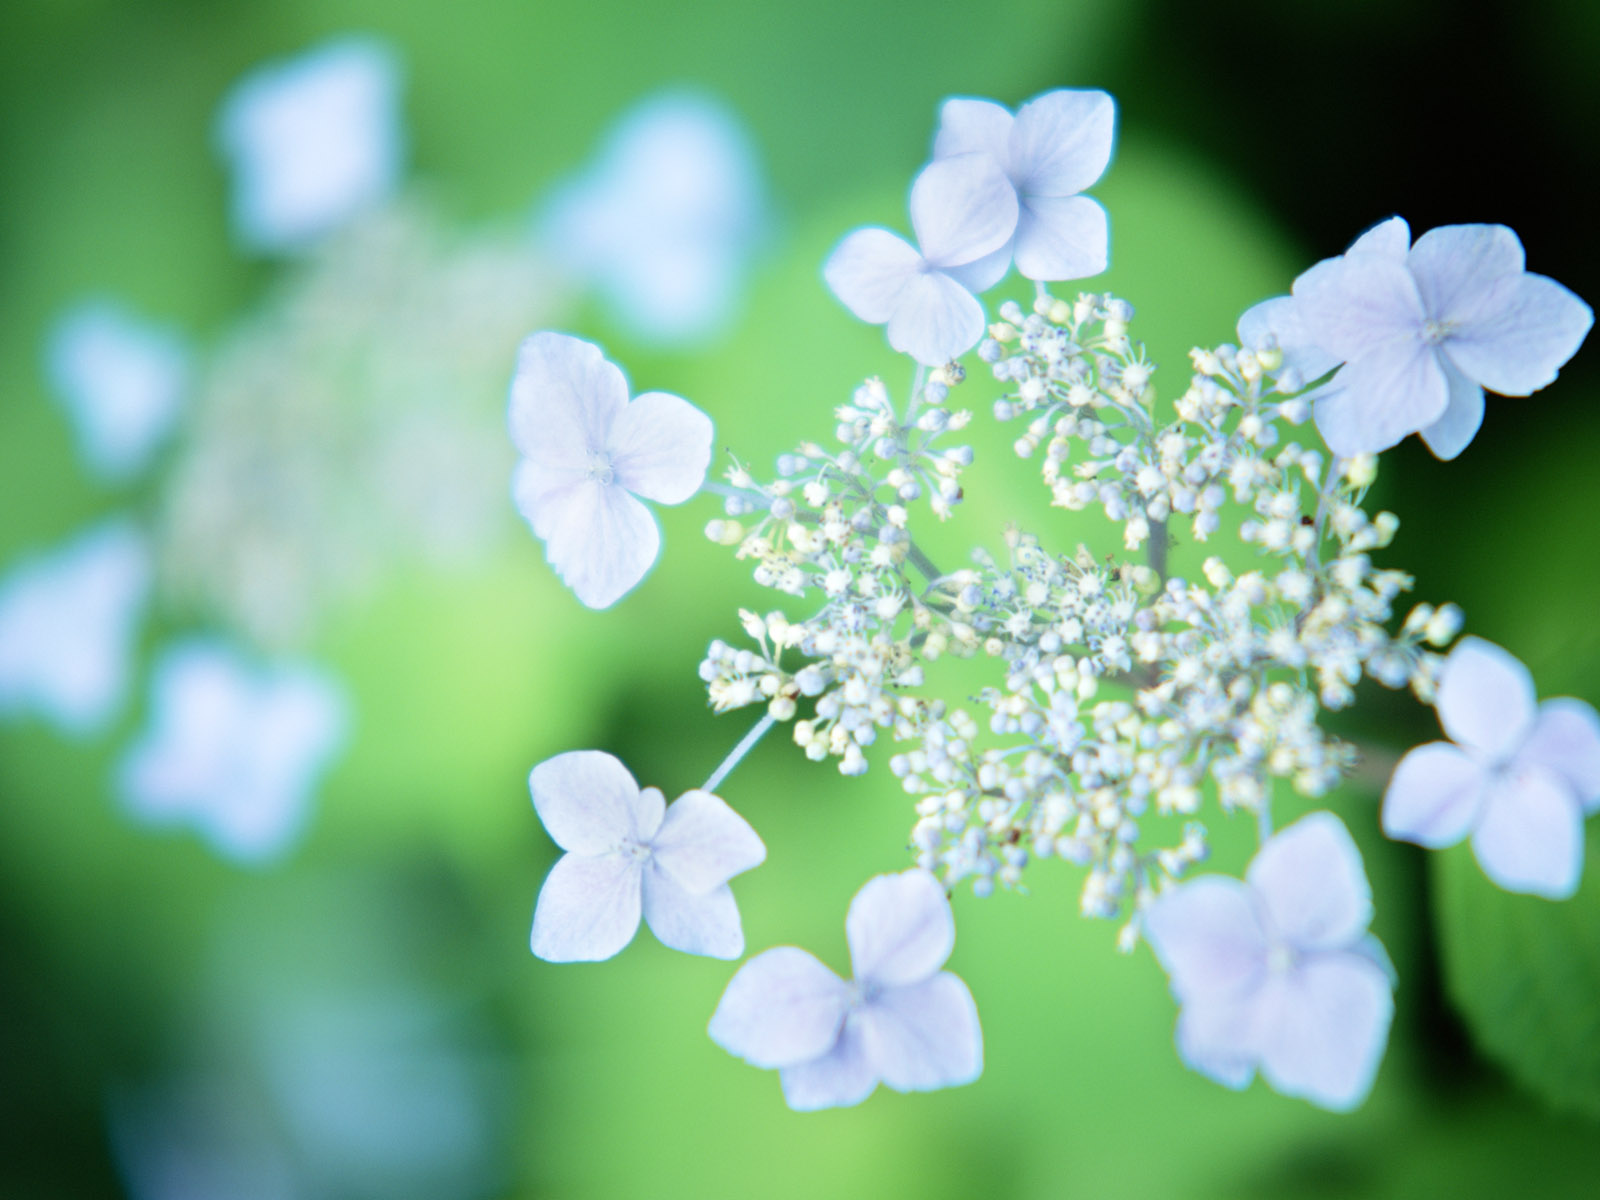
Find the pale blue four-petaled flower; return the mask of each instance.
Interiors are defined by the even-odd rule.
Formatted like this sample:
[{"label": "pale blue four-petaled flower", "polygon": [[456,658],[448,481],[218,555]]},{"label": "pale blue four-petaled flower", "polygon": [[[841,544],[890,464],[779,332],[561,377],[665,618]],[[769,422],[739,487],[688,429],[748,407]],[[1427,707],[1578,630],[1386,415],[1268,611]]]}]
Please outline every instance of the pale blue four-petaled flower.
[{"label": "pale blue four-petaled flower", "polygon": [[252,251],[299,251],[387,197],[399,179],[404,155],[404,138],[399,115],[400,69],[393,52],[382,43],[367,37],[340,37],[290,59],[258,67],[232,88],[219,112],[217,142],[232,171],[232,223],[238,239]]},{"label": "pale blue four-petaled flower", "polygon": [[1242,880],[1212,875],[1185,882],[1162,893],[1145,914],[1145,933],[1166,972],[1180,1008],[1175,1039],[1185,1064],[1227,1087],[1244,1088],[1258,1071],[1275,1090],[1337,1111],[1353,1108],[1368,1094],[1383,1054],[1392,1015],[1392,970],[1381,947],[1367,931],[1373,910],[1360,854],[1342,823],[1330,813],[1316,812],[1265,841]]},{"label": "pale blue four-petaled flower", "polygon": [[266,862],[286,854],[305,829],[317,783],[343,743],[348,723],[345,694],[324,672],[301,664],[259,669],[229,647],[209,640],[192,640],[167,649],[154,671],[152,715],[147,729],[121,760],[118,782],[124,805],[137,820],[153,826],[190,826],[223,858],[249,866]]},{"label": "pale blue four-petaled flower", "polygon": [[1095,200],[1079,194],[1098,180],[1110,162],[1115,132],[1115,103],[1104,91],[1061,89],[1045,93],[1022,105],[1015,114],[993,101],[956,97],[943,102],[933,151],[936,159],[974,152],[986,154],[1000,165],[1017,196],[1017,218],[1012,236],[991,256],[1002,276],[1013,258],[1021,275],[1041,282],[1084,278],[1106,271],[1109,258],[1109,229],[1105,211]]},{"label": "pale blue four-petaled flower", "polygon": [[663,945],[689,953],[732,960],[744,951],[740,914],[727,881],[765,861],[765,847],[752,828],[720,798],[705,790],[690,790],[668,807],[659,788],[641,788],[615,756],[597,751],[573,751],[542,762],[530,774],[529,785],[536,811],[552,839],[566,852],[548,874],[538,897],[531,935],[532,953],[553,962],[598,961],[613,957],[632,941],[642,916]]},{"label": "pale blue four-petaled flower", "polygon": [[111,301],[95,300],[78,304],[58,320],[49,337],[45,361],[52,386],[71,419],[82,458],[93,473],[111,482],[126,480],[139,471],[172,428],[184,398],[189,376],[188,352],[182,340],[170,329],[142,320]]},{"label": "pale blue four-petaled flower", "polygon": [[684,399],[664,392],[645,392],[630,401],[626,379],[595,345],[561,333],[539,332],[523,341],[510,393],[508,421],[511,438],[522,457],[513,476],[514,502],[537,536],[544,540],[548,561],[584,605],[597,609],[611,606],[645,577],[660,551],[660,530],[639,496],[668,505],[685,502],[699,490],[709,465],[714,435],[711,419]]},{"label": "pale blue four-petaled flower", "polygon": [[982,1037],[976,1008],[966,984],[943,967],[954,945],[954,921],[943,889],[928,871],[916,870],[869,880],[852,901],[845,924],[855,980],[847,983],[807,952],[790,946],[773,948],[746,962],[728,985],[707,1032],[721,1047],[759,1067],[778,1070],[785,1101],[796,1111],[854,1105],[865,1099],[881,1081],[897,1091],[920,1091],[971,1083],[982,1071]]},{"label": "pale blue four-petaled flower", "polygon": [[1412,750],[1399,762],[1383,799],[1382,822],[1387,835],[1437,849],[1471,836],[1474,853],[1489,879],[1507,890],[1558,899],[1570,896],[1578,886],[1584,862],[1584,817],[1600,809],[1600,717],[1592,706],[1578,699],[1560,698],[1539,702],[1528,670],[1504,649],[1470,636],[1456,645],[1442,668],[1435,704],[1442,726],[1453,742],[1433,742]]},{"label": "pale blue four-petaled flower", "polygon": [[0,583],[0,719],[37,713],[68,734],[82,736],[99,731],[113,717],[124,699],[130,674],[134,638],[148,598],[152,571],[146,541],[129,522],[114,518],[81,534],[60,548],[20,560]]}]

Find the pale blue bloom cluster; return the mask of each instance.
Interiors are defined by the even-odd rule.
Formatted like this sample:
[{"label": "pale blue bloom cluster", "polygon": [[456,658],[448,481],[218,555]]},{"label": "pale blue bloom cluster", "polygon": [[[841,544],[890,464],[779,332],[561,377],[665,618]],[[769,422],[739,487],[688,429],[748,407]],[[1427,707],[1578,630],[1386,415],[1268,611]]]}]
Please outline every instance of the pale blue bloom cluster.
[{"label": "pale blue bloom cluster", "polygon": [[[1152,945],[1180,1006],[1175,1039],[1184,1063],[1231,1088],[1254,1079],[1328,1109],[1352,1109],[1370,1092],[1393,1014],[1393,968],[1371,933],[1371,893],[1355,841],[1336,815],[1317,811],[1274,833],[1273,806],[1328,795],[1354,770],[1360,753],[1322,728],[1320,713],[1350,706],[1367,678],[1433,703],[1452,742],[1421,747],[1402,760],[1383,803],[1384,832],[1435,847],[1468,836],[1490,879],[1510,889],[1569,896],[1581,872],[1584,817],[1600,806],[1600,717],[1577,699],[1537,703],[1529,674],[1503,651],[1467,637],[1454,604],[1398,606],[1412,577],[1375,560],[1394,540],[1399,518],[1365,508],[1380,452],[1415,431],[1443,458],[1458,455],[1480,426],[1483,389],[1522,396],[1550,383],[1586,337],[1591,311],[1563,286],[1524,270],[1521,243],[1501,225],[1446,226],[1412,241],[1404,221],[1389,220],[1239,319],[1239,343],[1192,350],[1190,380],[1156,404],[1153,363],[1131,333],[1132,305],[1106,293],[1056,298],[1044,282],[1093,274],[1108,262],[1105,211],[1081,194],[1109,164],[1116,114],[1104,93],[1060,90],[1010,111],[986,100],[952,99],[909,197],[915,245],[882,228],[853,231],[829,255],[823,274],[836,296],[918,364],[906,396],[871,378],[833,412],[836,446],[803,442],[765,482],[735,459],[706,535],[751,563],[754,580],[808,611],[738,612],[749,645],[713,640],[699,670],[716,711],[760,705],[766,713],[697,796],[710,793],[768,727],[788,720],[806,757],[861,775],[881,735],[903,744],[887,763],[915,804],[912,872],[874,879],[854,899],[847,924],[855,980],[847,985],[805,951],[785,946],[754,957],[733,977],[709,1026],[714,1041],[755,1065],[779,1070],[786,1101],[800,1110],[860,1102],[881,1082],[905,1091],[967,1083],[981,1070],[982,1042],[971,993],[942,968],[954,943],[949,892],[963,882],[984,897],[1049,857],[1084,868],[1083,915],[1123,921],[1119,946]],[[711,425],[676,397],[632,414],[622,376],[588,343],[545,332],[526,342],[511,397],[519,506],[582,601],[604,607],[636,584],[659,550],[653,522],[632,493],[676,503],[700,486]],[[545,886],[533,939],[545,957],[603,957],[629,940],[662,858],[662,801],[607,756],[583,751],[535,768],[539,812],[567,855]],[[1016,455],[1036,459],[1052,507],[1102,514],[1134,562],[1089,549],[1054,554],[1040,533],[1008,527],[1004,560],[979,548],[953,570],[936,565],[914,536],[920,500],[942,521],[961,498],[973,449],[943,442],[973,419],[954,403],[972,347],[1002,387],[993,416],[1020,424]],[[1208,856],[1207,813],[1253,815],[1261,844],[1242,880],[1192,872]],[[992,659],[997,677],[962,709],[931,693],[924,665],[944,655]],[[1227,529],[1255,561],[1204,560],[1192,579],[1170,568],[1171,525],[1201,543]],[[1007,300],[990,326],[977,297],[1014,265],[1036,284],[1031,310]],[[609,783],[570,772],[548,804],[539,800],[538,773],[576,759],[608,763]],[[700,883],[722,882],[747,862],[729,851]],[[1314,418],[1325,448],[1293,431]],[[577,811],[593,822],[581,844],[571,829]]]}]

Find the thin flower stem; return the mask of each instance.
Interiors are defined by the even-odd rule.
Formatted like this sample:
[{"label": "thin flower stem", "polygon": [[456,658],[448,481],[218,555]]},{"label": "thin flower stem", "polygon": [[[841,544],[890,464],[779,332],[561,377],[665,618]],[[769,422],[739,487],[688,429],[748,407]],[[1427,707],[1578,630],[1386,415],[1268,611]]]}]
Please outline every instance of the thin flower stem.
[{"label": "thin flower stem", "polygon": [[744,500],[754,500],[759,501],[762,508],[768,503],[765,497],[752,489],[739,488],[708,478],[701,485],[701,492],[714,494]]},{"label": "thin flower stem", "polygon": [[1150,522],[1150,533],[1147,545],[1147,554],[1148,564],[1160,578],[1161,582],[1165,584],[1167,577],[1169,538],[1166,521],[1162,520]]},{"label": "thin flower stem", "polygon": [[712,793],[777,721],[769,712],[745,735],[715,770],[700,790]]},{"label": "thin flower stem", "polygon": [[917,570],[923,574],[929,583],[943,577],[943,573],[938,568],[913,542],[907,545],[907,558]]},{"label": "thin flower stem", "polygon": [[1273,825],[1270,806],[1270,798],[1263,795],[1257,811],[1257,820],[1258,842],[1263,844],[1270,839],[1273,833]]},{"label": "thin flower stem", "polygon": [[907,408],[907,412],[904,424],[909,427],[915,419],[922,395],[923,388],[926,381],[928,370],[924,364],[918,363],[913,376]]}]

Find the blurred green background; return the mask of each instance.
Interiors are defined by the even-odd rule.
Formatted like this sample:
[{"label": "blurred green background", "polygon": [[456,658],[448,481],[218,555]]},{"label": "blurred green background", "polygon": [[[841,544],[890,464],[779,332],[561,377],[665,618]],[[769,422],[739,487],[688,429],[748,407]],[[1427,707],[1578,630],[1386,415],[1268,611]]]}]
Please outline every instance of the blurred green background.
[{"label": "blurred green background", "polygon": [[[958,896],[955,968],[978,998],[988,1062],[975,1086],[918,1097],[880,1091],[858,1109],[802,1116],[783,1108],[775,1077],[735,1062],[703,1035],[731,966],[666,952],[647,934],[608,964],[554,968],[526,952],[533,897],[555,853],[529,807],[524,777],[533,763],[569,748],[606,748],[671,796],[702,781],[750,719],[710,717],[694,668],[710,638],[737,636],[736,605],[772,606],[730,556],[698,536],[715,506],[703,499],[661,514],[668,553],[646,583],[612,612],[588,613],[555,580],[530,536],[464,574],[407,569],[324,625],[312,649],[344,675],[356,703],[355,739],[324,785],[308,838],[283,865],[251,872],[218,862],[194,839],[130,826],[112,803],[107,773],[145,707],[139,694],[111,736],[79,745],[28,724],[0,730],[0,1195],[121,1196],[112,1114],[139,1110],[142,1084],[198,1067],[227,1077],[249,1013],[292,1009],[296,994],[422,994],[463,1046],[488,1112],[482,1174],[432,1193],[507,1196],[973,1196],[1591,1195],[1600,1162],[1600,883],[1562,907],[1499,896],[1460,852],[1434,861],[1377,836],[1374,792],[1353,786],[1335,799],[1367,857],[1383,939],[1400,971],[1395,1032],[1372,1098],[1353,1116],[1332,1116],[1257,1086],[1236,1096],[1183,1069],[1171,1046],[1173,1005],[1149,955],[1117,956],[1111,928],[1078,920],[1074,872],[1046,863],[1030,872],[1031,895]],[[1121,103],[1120,148],[1096,194],[1113,218],[1110,288],[1131,299],[1168,387],[1181,387],[1187,347],[1229,339],[1236,314],[1392,211],[1414,225],[1503,220],[1522,233],[1530,264],[1592,300],[1600,291],[1591,197],[1571,181],[1594,174],[1600,17],[1586,0],[1471,6],[1434,2],[1197,5],[1179,0],[1025,0],[1000,8],[815,0],[807,5],[279,2],[9,0],[0,23],[0,562],[60,538],[131,498],[86,482],[40,372],[41,343],[54,316],[84,293],[109,293],[210,343],[270,294],[282,269],[233,251],[210,127],[218,100],[244,70],[349,29],[382,35],[404,58],[413,180],[457,224],[524,220],[541,188],[587,159],[613,119],[649,91],[689,82],[725,99],[748,125],[768,176],[778,230],[729,335],[692,353],[633,348],[599,309],[583,308],[573,331],[601,341],[637,386],[684,393],[717,419],[719,442],[756,464],[830,429],[828,412],[866,374],[904,374],[877,331],[854,322],[821,287],[820,262],[844,230],[868,222],[904,227],[904,193],[927,148],[939,99],[960,92],[1016,103],[1053,86],[1107,87]],[[1438,464],[1412,443],[1387,458],[1380,488],[1404,527],[1387,561],[1417,572],[1419,598],[1461,602],[1470,627],[1528,661],[1544,693],[1600,698],[1597,367],[1591,346],[1545,397],[1490,401],[1484,432],[1456,464]],[[767,840],[769,862],[736,884],[750,950],[792,941],[843,968],[845,905],[867,876],[904,867],[911,808],[883,767],[849,781],[774,736],[722,788]],[[988,438],[944,547],[997,543],[1004,520],[1040,512],[1041,490]],[[1346,731],[1398,750],[1437,734],[1429,711],[1374,689]],[[375,1166],[311,1195],[414,1195]],[[1061,523],[1053,536],[1112,549],[1103,529]],[[143,661],[179,621],[158,615]],[[1248,850],[1223,836],[1222,865],[1235,868]],[[968,404],[984,412],[991,384],[975,379]]]}]

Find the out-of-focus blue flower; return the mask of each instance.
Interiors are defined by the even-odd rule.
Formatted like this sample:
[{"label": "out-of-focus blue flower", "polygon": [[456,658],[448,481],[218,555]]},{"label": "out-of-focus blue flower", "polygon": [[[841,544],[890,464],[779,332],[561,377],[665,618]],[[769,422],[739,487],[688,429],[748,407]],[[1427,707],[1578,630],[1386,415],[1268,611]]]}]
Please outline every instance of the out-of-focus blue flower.
[{"label": "out-of-focus blue flower", "polygon": [[175,331],[140,319],[115,303],[97,299],[80,304],[59,318],[49,336],[45,362],[50,382],[73,423],[80,454],[92,473],[114,483],[137,474],[170,431],[185,397],[190,371],[188,350]]},{"label": "out-of-focus blue flower", "polygon": [[388,195],[398,179],[404,155],[404,137],[399,114],[400,68],[392,50],[370,37],[340,37],[293,58],[257,68],[238,82],[225,99],[217,123],[218,146],[232,169],[232,222],[236,236],[248,249],[265,252],[298,251]]},{"label": "out-of-focus blue flower", "polygon": [[80,736],[98,731],[116,714],[126,693],[133,642],[149,593],[151,567],[144,539],[126,519],[112,519],[53,551],[20,560],[0,584],[0,719],[34,712],[69,734]]},{"label": "out-of-focus blue flower", "polygon": [[283,854],[304,830],[316,784],[344,740],[347,724],[345,696],[324,672],[305,666],[253,669],[233,650],[212,641],[196,640],[168,649],[155,670],[150,727],[119,765],[119,789],[130,812],[139,820],[158,825],[191,825],[223,858],[242,863],[261,863]]},{"label": "out-of-focus blue flower", "polygon": [[1308,815],[1263,843],[1243,881],[1216,875],[1203,876],[1165,891],[1146,912],[1145,931],[1181,1006],[1176,1033],[1178,1052],[1188,1066],[1230,1088],[1244,1088],[1259,1069],[1272,1088],[1334,1110],[1352,1109],[1367,1096],[1383,1054],[1393,1010],[1391,969],[1382,948],[1367,931],[1373,909],[1360,855],[1344,824],[1329,812]]},{"label": "out-of-focus blue flower", "polygon": [[716,335],[730,323],[753,255],[768,223],[765,189],[751,141],[727,105],[697,93],[670,92],[647,98],[622,117],[594,163],[556,187],[538,222],[539,240],[559,266],[595,286],[620,323],[638,340],[660,344],[689,343]]}]

